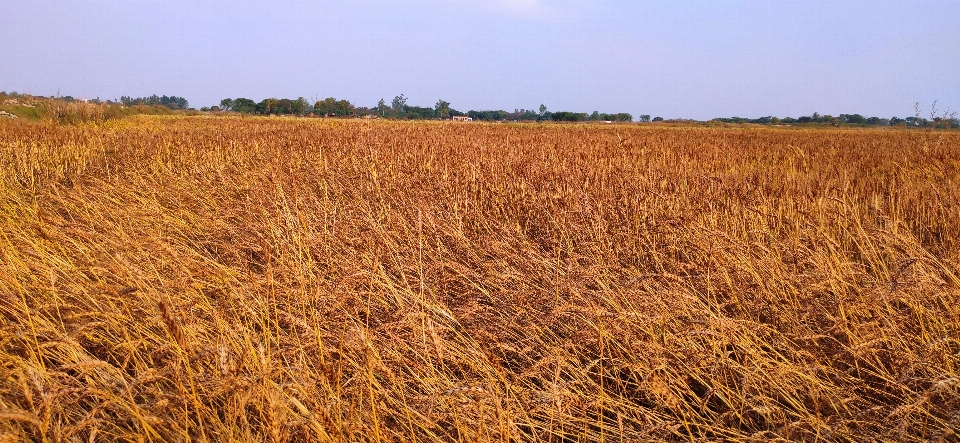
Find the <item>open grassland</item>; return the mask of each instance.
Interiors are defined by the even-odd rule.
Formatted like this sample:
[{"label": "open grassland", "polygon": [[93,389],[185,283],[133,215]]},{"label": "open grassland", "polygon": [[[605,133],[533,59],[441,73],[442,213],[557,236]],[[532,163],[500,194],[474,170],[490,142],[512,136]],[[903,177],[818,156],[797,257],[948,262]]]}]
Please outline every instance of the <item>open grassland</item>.
[{"label": "open grassland", "polygon": [[7,440],[88,441],[500,441],[609,442],[653,440],[957,441],[960,416],[960,133],[912,131],[675,128],[624,126],[461,124],[234,118],[141,117],[80,126],[0,121],[0,432]]}]

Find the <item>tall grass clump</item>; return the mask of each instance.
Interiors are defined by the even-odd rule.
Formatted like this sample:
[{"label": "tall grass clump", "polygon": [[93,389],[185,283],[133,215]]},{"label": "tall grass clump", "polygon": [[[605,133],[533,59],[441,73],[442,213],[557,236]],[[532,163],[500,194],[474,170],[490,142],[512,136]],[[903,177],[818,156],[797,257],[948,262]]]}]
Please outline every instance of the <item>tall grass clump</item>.
[{"label": "tall grass clump", "polygon": [[109,106],[104,104],[98,104],[87,102],[56,100],[50,99],[48,100],[43,100],[40,105],[41,114],[44,119],[60,124],[74,124],[86,122],[102,122],[106,117]]},{"label": "tall grass clump", "polygon": [[190,110],[182,111],[175,111],[160,105],[143,105],[125,106],[113,104],[73,101],[67,101],[56,99],[37,100],[37,105],[33,113],[27,115],[35,120],[44,120],[50,123],[66,125],[76,125],[86,123],[97,124],[105,121],[140,115],[199,115],[199,112]]},{"label": "tall grass clump", "polygon": [[9,440],[64,441],[554,441],[956,441],[960,419],[960,133],[905,131],[419,123],[265,118],[135,117],[84,125],[0,121],[0,435]]}]

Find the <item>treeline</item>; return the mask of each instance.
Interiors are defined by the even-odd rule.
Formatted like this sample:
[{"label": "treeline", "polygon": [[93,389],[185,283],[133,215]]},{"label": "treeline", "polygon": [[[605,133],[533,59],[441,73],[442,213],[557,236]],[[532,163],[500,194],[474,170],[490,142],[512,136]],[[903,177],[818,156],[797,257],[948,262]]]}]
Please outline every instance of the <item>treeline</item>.
[{"label": "treeline", "polygon": [[301,97],[295,100],[270,98],[265,99],[258,103],[246,98],[228,99],[221,100],[219,107],[207,108],[201,108],[201,112],[210,110],[215,111],[223,110],[250,114],[267,115],[305,115],[313,112],[313,107],[309,105],[305,98]]},{"label": "treeline", "polygon": [[628,122],[633,121],[632,115],[628,113],[609,114],[601,113],[595,111],[591,114],[561,111],[552,113],[548,112],[543,115],[548,118],[547,119],[555,121],[572,121],[576,122],[581,121],[593,121]]},{"label": "treeline", "polygon": [[538,110],[516,109],[512,112],[501,110],[472,110],[464,112],[452,108],[449,102],[441,99],[432,107],[423,107],[408,104],[408,98],[402,94],[393,98],[389,104],[383,98],[373,107],[362,107],[354,105],[350,101],[331,97],[316,101],[311,106],[305,98],[289,99],[268,98],[258,102],[245,98],[228,98],[221,100],[220,105],[201,109],[201,111],[230,111],[258,115],[287,115],[333,117],[371,117],[410,120],[426,120],[449,119],[454,117],[463,116],[480,121],[592,121],[633,122],[633,116],[628,113],[607,114],[595,111],[591,114],[563,111],[550,113],[543,104]]},{"label": "treeline", "polygon": [[[464,112],[452,108],[450,103],[441,99],[432,107],[410,105],[406,96],[401,93],[388,103],[382,99],[373,107],[356,106],[348,100],[331,97],[311,103],[303,97],[292,99],[267,98],[257,102],[248,98],[223,99],[218,106],[200,108],[202,112],[228,111],[256,115],[283,115],[355,118],[379,118],[409,120],[439,120],[462,116],[478,121],[629,122],[635,121],[630,113],[588,113],[564,111],[549,111],[543,104],[537,109],[516,109],[512,112],[501,110],[472,110]],[[72,119],[75,114],[80,121],[116,118],[138,114],[197,114],[186,98],[172,95],[137,97],[122,96],[119,100],[79,99],[69,96],[36,97],[31,95],[0,91],[0,109],[5,115],[33,119],[49,117],[59,121]],[[715,123],[777,125],[891,126],[937,128],[959,128],[960,123],[955,112],[945,112],[938,116],[935,102],[929,118],[920,117],[919,103],[915,106],[917,115],[906,117],[866,117],[860,114],[822,115],[818,113],[798,118],[769,116],[751,119],[740,117],[716,118],[709,121]],[[663,118],[642,114],[636,119],[640,122],[661,122]],[[671,120],[671,122],[698,123],[692,120]],[[99,116],[90,119],[87,114]],[[32,105],[30,101],[36,101],[37,106]]]},{"label": "treeline", "polygon": [[128,107],[140,105],[150,106],[153,105],[158,105],[166,107],[172,110],[184,110],[189,109],[189,104],[188,100],[182,97],[165,95],[161,96],[154,95],[147,97],[142,97],[134,98],[127,96],[122,96],[120,99],[120,103]]},{"label": "treeline", "polygon": [[929,119],[918,116],[920,115],[902,118],[894,116],[890,118],[872,117],[866,117],[859,114],[841,114],[835,117],[830,115],[822,115],[817,112],[809,116],[802,116],[797,118],[787,117],[781,118],[770,116],[752,119],[738,117],[724,118],[716,118],[710,121],[739,124],[745,123],[771,125],[818,124],[865,126],[896,126],[919,127],[960,127],[960,122],[954,114],[946,114],[939,117],[933,116]]}]

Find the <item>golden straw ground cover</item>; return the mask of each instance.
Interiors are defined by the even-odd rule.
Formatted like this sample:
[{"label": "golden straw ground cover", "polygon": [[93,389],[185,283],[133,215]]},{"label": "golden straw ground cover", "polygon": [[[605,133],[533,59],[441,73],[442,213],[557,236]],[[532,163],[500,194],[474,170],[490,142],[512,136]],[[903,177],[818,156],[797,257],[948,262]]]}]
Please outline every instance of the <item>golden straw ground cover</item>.
[{"label": "golden straw ground cover", "polygon": [[957,441],[960,417],[960,133],[952,132],[571,125],[457,124],[266,118],[142,117],[79,125],[0,121],[0,439],[50,441],[531,441],[580,442],[741,440],[860,441]]}]

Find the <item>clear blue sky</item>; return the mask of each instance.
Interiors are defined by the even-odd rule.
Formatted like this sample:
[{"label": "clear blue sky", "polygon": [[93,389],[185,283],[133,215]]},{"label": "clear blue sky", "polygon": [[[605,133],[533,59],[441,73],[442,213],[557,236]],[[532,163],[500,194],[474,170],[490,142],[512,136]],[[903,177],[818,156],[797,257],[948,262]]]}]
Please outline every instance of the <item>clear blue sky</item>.
[{"label": "clear blue sky", "polygon": [[247,97],[258,101],[267,97],[345,98],[366,107],[404,92],[412,105],[431,106],[442,97],[459,110],[537,108],[542,102],[551,110],[622,112],[677,118],[747,117],[853,113],[886,117],[914,115],[913,104],[920,101],[926,114],[933,100],[940,100],[939,108],[960,109],[960,1],[789,1],[437,0],[224,1],[0,0],[0,90],[104,99],[155,94],[181,95],[196,107],[213,105],[226,97]]}]

